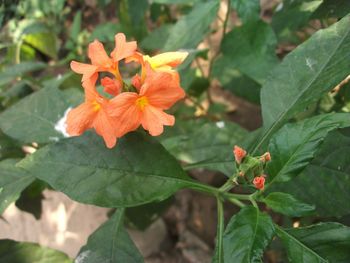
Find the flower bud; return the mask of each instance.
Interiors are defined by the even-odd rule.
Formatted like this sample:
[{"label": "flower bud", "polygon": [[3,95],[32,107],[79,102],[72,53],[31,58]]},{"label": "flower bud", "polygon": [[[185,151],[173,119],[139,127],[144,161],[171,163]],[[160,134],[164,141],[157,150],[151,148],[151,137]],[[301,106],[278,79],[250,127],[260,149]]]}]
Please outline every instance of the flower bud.
[{"label": "flower bud", "polygon": [[263,175],[261,176],[255,177],[253,181],[254,186],[258,189],[261,190],[265,189],[264,188],[265,180],[265,176]]},{"label": "flower bud", "polygon": [[245,175],[243,171],[240,171],[239,174],[239,176],[243,177]]},{"label": "flower bud", "polygon": [[243,149],[235,145],[233,151],[235,159],[238,164],[241,164],[242,161],[245,156],[246,156],[247,152]]},{"label": "flower bud", "polygon": [[267,152],[261,156],[261,160],[264,162],[269,162],[271,160],[271,156],[269,152]]}]

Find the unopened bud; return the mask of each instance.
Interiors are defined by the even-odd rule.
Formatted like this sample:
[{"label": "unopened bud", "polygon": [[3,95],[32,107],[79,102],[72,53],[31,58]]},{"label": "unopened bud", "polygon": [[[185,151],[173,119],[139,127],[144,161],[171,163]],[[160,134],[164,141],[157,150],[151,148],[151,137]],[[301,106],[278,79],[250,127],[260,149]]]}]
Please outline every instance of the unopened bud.
[{"label": "unopened bud", "polygon": [[233,151],[235,159],[238,164],[241,164],[242,161],[245,156],[246,156],[247,152],[243,149],[235,145]]},{"label": "unopened bud", "polygon": [[243,171],[240,171],[239,174],[239,176],[243,177],[245,175]]},{"label": "unopened bud", "polygon": [[263,175],[261,176],[255,177],[253,181],[254,186],[258,189],[261,190],[265,189],[264,188],[265,180],[265,176]]},{"label": "unopened bud", "polygon": [[269,152],[267,152],[261,156],[261,160],[264,162],[269,162],[271,160],[271,156]]}]

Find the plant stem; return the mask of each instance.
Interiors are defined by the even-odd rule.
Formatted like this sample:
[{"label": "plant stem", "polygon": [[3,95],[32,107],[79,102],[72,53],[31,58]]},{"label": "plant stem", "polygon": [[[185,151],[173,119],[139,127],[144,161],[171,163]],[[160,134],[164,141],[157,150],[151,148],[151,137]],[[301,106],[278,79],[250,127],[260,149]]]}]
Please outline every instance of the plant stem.
[{"label": "plant stem", "polygon": [[223,242],[224,222],[223,204],[222,200],[219,198],[217,198],[217,221],[218,219],[217,226],[217,231],[216,248],[217,262],[219,263],[223,263],[224,258],[223,257]]}]

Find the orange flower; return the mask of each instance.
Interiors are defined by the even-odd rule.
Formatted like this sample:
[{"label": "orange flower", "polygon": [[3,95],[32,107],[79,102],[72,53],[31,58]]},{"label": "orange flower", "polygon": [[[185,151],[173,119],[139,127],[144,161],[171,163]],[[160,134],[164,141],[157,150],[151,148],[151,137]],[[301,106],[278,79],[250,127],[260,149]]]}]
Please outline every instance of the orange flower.
[{"label": "orange flower", "polygon": [[89,45],[88,52],[88,56],[91,60],[91,64],[87,64],[74,61],[71,62],[71,66],[72,70],[79,74],[83,74],[82,83],[89,79],[92,79],[97,76],[98,72],[102,72],[103,71],[112,73],[118,81],[122,84],[122,79],[119,70],[119,62],[123,59],[133,55],[136,51],[137,46],[136,41],[126,42],[125,34],[119,33],[115,37],[115,43],[116,47],[111,53],[111,57],[108,56],[104,48],[102,43],[96,40]]},{"label": "orange flower", "polygon": [[245,156],[246,156],[247,152],[243,149],[235,145],[234,148],[233,152],[235,157],[236,162],[239,164],[241,164],[242,161]]},{"label": "orange flower", "polygon": [[89,81],[85,81],[83,85],[85,93],[85,102],[80,105],[76,108],[72,110],[68,113],[66,124],[67,124],[67,133],[73,136],[79,136],[86,130],[93,128],[96,130],[96,133],[103,137],[104,140],[107,147],[110,148],[114,147],[117,141],[116,130],[117,125],[118,127],[117,119],[112,117],[108,114],[106,110],[110,101],[100,96],[96,91],[93,83]]},{"label": "orange flower", "polygon": [[265,189],[264,188],[265,180],[265,176],[263,175],[261,176],[255,177],[253,181],[254,186],[258,189],[261,190]]},{"label": "orange flower", "polygon": [[118,136],[121,136],[128,132],[136,129],[141,125],[153,136],[159,136],[163,131],[163,125],[171,126],[174,125],[175,120],[174,116],[167,114],[163,110],[169,109],[172,105],[185,96],[185,94],[178,81],[172,74],[165,72],[154,72],[148,64],[145,81],[140,88],[140,93],[130,92],[124,92],[112,99],[109,105],[109,112],[111,116],[117,117],[119,121]]}]

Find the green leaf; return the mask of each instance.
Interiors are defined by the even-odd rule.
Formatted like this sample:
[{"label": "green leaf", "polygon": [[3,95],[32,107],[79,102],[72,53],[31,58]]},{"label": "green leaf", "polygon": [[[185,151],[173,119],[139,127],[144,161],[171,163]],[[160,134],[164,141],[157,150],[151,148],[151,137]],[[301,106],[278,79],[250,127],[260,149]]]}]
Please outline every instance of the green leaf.
[{"label": "green leaf", "polygon": [[257,82],[261,84],[265,79],[267,74],[279,63],[275,51],[277,41],[274,32],[268,24],[260,20],[247,23],[234,29],[225,35],[221,48],[227,67],[232,67],[238,69],[243,73]]},{"label": "green leaf", "polygon": [[47,65],[43,63],[39,62],[22,62],[22,63],[14,65],[12,65],[4,69],[3,70],[0,74],[0,86],[1,86],[10,82],[16,78],[22,76],[26,73],[39,70],[44,68],[48,66]]},{"label": "green leaf", "polygon": [[303,203],[296,199],[291,195],[286,193],[276,192],[272,192],[274,193],[271,193],[261,201],[265,202],[264,203],[274,211],[288,216],[295,217],[300,217],[309,215],[315,210],[315,206]]},{"label": "green leaf", "polygon": [[237,124],[228,121],[212,122],[205,122],[198,120],[193,121],[177,121],[175,128],[165,136],[161,140],[166,149],[178,159],[187,163],[188,164],[187,168],[203,168],[220,171],[229,176],[233,175],[234,169],[234,160],[232,150],[234,145],[243,140],[247,132]]},{"label": "green leaf", "polygon": [[193,181],[189,178],[178,163],[159,143],[145,135],[137,133],[129,134],[119,140],[117,146],[110,150],[105,147],[102,138],[92,133],[87,133],[79,137],[62,140],[55,144],[44,147],[22,161],[19,165],[40,179],[47,182],[55,189],[63,192],[75,201],[107,207],[120,207],[135,206],[154,201],[164,200],[179,189],[191,185]]},{"label": "green leaf", "polygon": [[141,47],[148,50],[159,50],[163,48],[165,44],[165,43],[168,38],[173,27],[173,25],[169,24],[163,24],[150,33],[148,36],[144,38],[140,44]]},{"label": "green leaf", "polygon": [[338,223],[322,223],[306,227],[283,230],[276,226],[277,234],[282,240],[287,249],[288,257],[291,263],[308,262],[312,263],[325,262],[336,262],[338,263],[343,262],[345,263],[350,261],[350,228]]},{"label": "green leaf", "polygon": [[36,244],[27,242],[18,242],[10,240],[5,239],[0,241],[0,262],[13,263],[70,263],[74,263],[68,256],[61,252],[53,249],[42,247]]},{"label": "green leaf", "polygon": [[28,44],[35,49],[48,56],[54,59],[58,58],[57,57],[57,48],[58,50],[56,36],[54,32],[39,32],[41,33],[29,34],[24,37],[24,42]]},{"label": "green leaf", "polygon": [[274,183],[279,182],[286,182],[300,173],[314,157],[320,145],[329,132],[338,128],[346,127],[350,126],[350,114],[346,113],[337,113],[335,114],[327,114],[318,116],[293,124],[288,124],[278,131],[270,141],[269,148],[272,160],[267,167],[267,171],[269,182],[269,186]]},{"label": "green leaf", "polygon": [[110,32],[114,32],[117,33],[123,31],[122,29],[122,25],[120,24],[109,22],[105,22],[107,23],[100,24],[96,26],[89,37],[90,41],[97,39],[102,42],[113,42],[114,44],[114,34]]},{"label": "green leaf", "polygon": [[275,229],[271,218],[266,214],[262,213],[256,208],[252,206],[248,206],[243,208],[242,208],[240,212],[232,217],[226,228],[224,235],[224,262],[239,262],[243,263],[248,262],[261,262],[261,258],[264,250],[268,245],[274,235]]},{"label": "green leaf", "polygon": [[[43,89],[28,96],[5,111],[0,114],[0,127],[4,133],[13,138],[28,143],[32,142],[45,143],[56,141],[64,136],[60,128],[63,124],[60,126],[58,122],[62,119],[68,109],[74,106],[73,100],[77,100],[77,97],[81,97],[81,93],[64,93],[58,89],[53,87],[49,87]],[[75,95],[72,98],[71,95]]]},{"label": "green leaf", "polygon": [[31,175],[22,169],[14,166],[19,161],[16,159],[7,159],[0,162],[0,216],[4,211],[10,204],[18,199],[22,191],[29,185],[33,182],[35,178]]},{"label": "green leaf", "polygon": [[248,0],[250,1],[242,0],[231,0],[231,4],[233,8],[237,11],[238,15],[244,24],[245,23],[251,21],[259,20],[260,18],[260,1],[258,0]]},{"label": "green leaf", "polygon": [[124,228],[123,219],[124,209],[118,209],[110,219],[96,230],[88,239],[87,243],[80,251],[75,261],[81,263],[95,263],[99,262],[118,263],[122,262],[131,263],[139,263],[144,262],[142,256]]},{"label": "green leaf", "polygon": [[350,62],[350,16],[347,16],[337,23],[326,29],[318,31],[311,38],[287,55],[281,64],[272,71],[262,89],[261,96],[262,109],[264,124],[264,129],[258,144],[253,149],[253,153],[267,142],[273,133],[297,113],[303,111],[312,103],[317,101],[325,93],[333,88],[349,74]]},{"label": "green leaf", "polygon": [[323,2],[317,9],[313,14],[312,17],[314,19],[327,19],[331,17],[340,18],[344,17],[345,16],[349,13],[350,13],[350,2],[347,0],[323,0]]},{"label": "green leaf", "polygon": [[195,48],[202,41],[205,36],[209,31],[210,25],[215,18],[218,11],[219,5],[219,1],[210,1],[203,3],[199,3],[194,6],[192,11],[188,14],[181,17],[171,30],[169,37],[166,42],[164,46],[164,51],[174,51],[180,49],[189,48],[187,49]]},{"label": "green leaf", "polygon": [[[348,201],[350,197],[350,129],[343,131],[335,131],[329,134],[319,150],[315,153],[315,157],[302,173],[292,180],[286,183],[277,184],[273,186],[273,190],[283,191],[291,194],[304,202],[316,205],[316,212],[321,216],[326,217],[346,215],[350,213],[350,204]],[[307,191],[304,190],[307,186]]]}]

